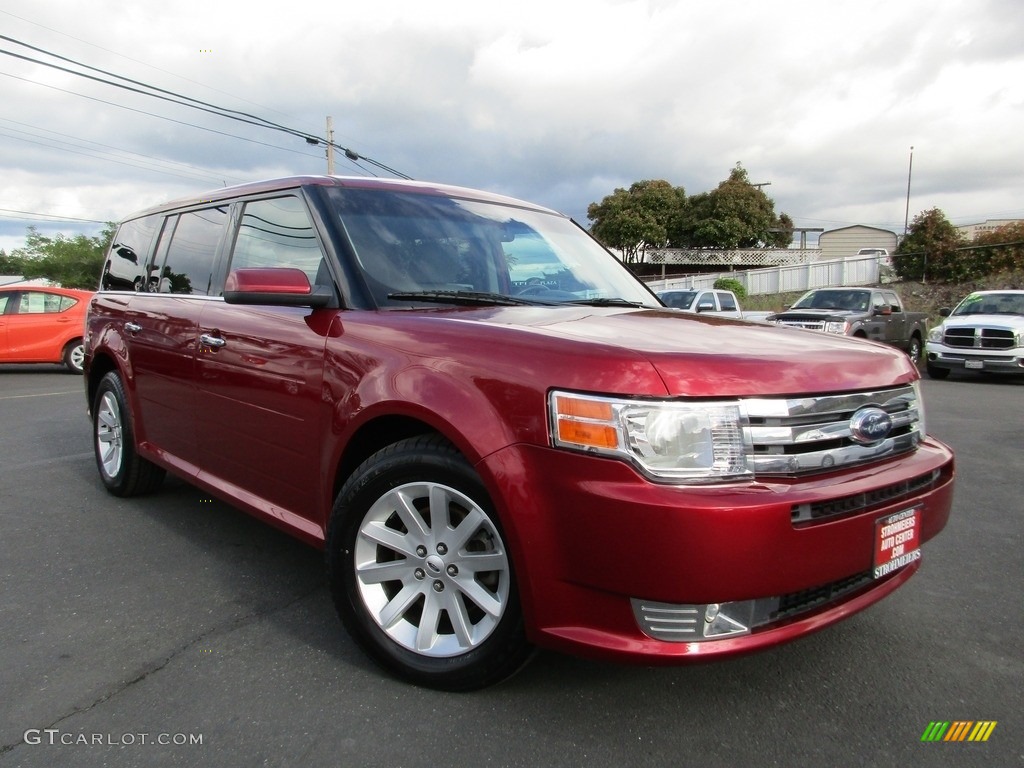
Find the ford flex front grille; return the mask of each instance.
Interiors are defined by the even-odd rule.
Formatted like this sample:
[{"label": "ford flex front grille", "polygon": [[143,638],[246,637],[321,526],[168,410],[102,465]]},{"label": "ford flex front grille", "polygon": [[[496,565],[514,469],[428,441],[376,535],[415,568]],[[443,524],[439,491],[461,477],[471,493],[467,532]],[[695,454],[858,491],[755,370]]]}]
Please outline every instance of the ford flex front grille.
[{"label": "ford flex front grille", "polygon": [[743,401],[755,475],[798,475],[866,462],[914,450],[923,438],[921,406],[916,386],[904,386],[892,389],[793,399],[748,399]]}]

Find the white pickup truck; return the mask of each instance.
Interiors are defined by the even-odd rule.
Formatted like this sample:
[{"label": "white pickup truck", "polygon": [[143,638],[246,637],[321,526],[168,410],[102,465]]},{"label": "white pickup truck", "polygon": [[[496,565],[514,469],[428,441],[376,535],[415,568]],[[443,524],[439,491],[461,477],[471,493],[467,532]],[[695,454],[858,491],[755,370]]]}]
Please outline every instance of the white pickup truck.
[{"label": "white pickup truck", "polygon": [[942,322],[928,333],[926,348],[926,367],[930,378],[945,379],[952,370],[1024,375],[1024,290],[975,291],[965,298],[951,311],[947,308],[941,309]]},{"label": "white pickup truck", "polygon": [[686,290],[671,290],[659,292],[658,296],[666,306],[678,309],[687,312],[729,317],[737,319],[743,319],[743,315],[737,298],[732,291],[717,289],[690,289]]}]

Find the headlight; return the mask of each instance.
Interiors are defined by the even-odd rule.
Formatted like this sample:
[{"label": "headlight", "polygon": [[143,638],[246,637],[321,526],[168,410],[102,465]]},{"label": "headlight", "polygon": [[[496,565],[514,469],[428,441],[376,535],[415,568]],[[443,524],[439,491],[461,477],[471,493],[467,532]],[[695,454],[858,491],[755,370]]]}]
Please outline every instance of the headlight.
[{"label": "headlight", "polygon": [[913,386],[918,414],[918,420],[916,426],[916,431],[918,432],[919,438],[923,440],[928,435],[927,430],[925,406],[921,390],[921,385],[920,381],[915,381]]},{"label": "headlight", "polygon": [[845,335],[847,333],[849,326],[846,321],[828,321],[825,325],[825,332],[841,335]]},{"label": "headlight", "polygon": [[556,391],[551,393],[549,402],[554,446],[626,459],[634,463],[646,474],[656,479],[693,483],[733,480],[754,474],[746,461],[752,447],[743,429],[744,418],[738,403],[733,401],[683,403],[660,401],[638,401],[582,395]]},{"label": "headlight", "polygon": [[941,325],[932,329],[928,332],[927,341],[935,343],[941,343],[943,339],[943,328]]}]

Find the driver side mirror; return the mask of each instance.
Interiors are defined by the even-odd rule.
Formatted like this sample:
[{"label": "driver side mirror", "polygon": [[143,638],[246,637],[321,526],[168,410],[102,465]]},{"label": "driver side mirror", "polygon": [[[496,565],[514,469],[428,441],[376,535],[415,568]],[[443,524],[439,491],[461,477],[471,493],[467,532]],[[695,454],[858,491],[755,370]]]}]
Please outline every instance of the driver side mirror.
[{"label": "driver side mirror", "polygon": [[332,288],[325,286],[311,287],[306,273],[296,268],[242,268],[231,271],[225,280],[224,299],[227,304],[326,307],[334,298]]}]

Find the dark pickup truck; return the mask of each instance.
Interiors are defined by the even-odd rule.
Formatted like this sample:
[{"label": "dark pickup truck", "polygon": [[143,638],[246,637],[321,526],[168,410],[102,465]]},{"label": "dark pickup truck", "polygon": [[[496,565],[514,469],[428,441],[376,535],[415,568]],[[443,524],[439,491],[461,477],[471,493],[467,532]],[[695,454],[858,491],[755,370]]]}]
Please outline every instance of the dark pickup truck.
[{"label": "dark pickup truck", "polygon": [[884,342],[904,350],[915,363],[919,361],[927,331],[927,317],[925,313],[907,312],[897,294],[893,290],[872,288],[825,288],[810,290],[785,311],[768,316],[765,321],[780,325],[864,338]]}]

